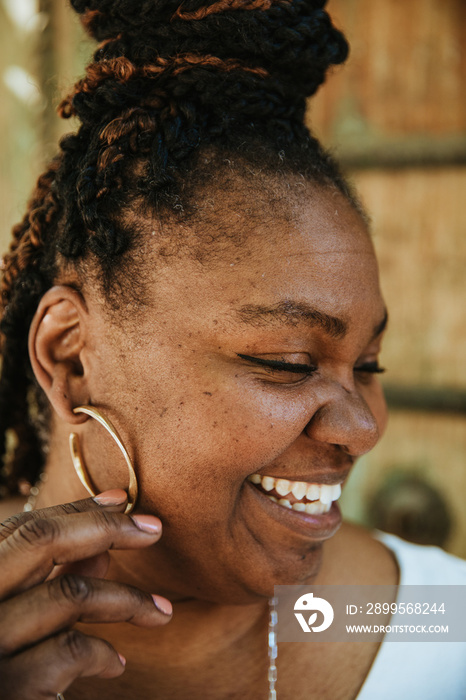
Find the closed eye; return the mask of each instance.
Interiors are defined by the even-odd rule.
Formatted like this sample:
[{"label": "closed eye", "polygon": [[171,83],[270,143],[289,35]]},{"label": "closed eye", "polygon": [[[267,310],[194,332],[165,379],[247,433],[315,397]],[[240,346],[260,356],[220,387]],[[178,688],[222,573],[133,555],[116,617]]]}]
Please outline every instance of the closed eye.
[{"label": "closed eye", "polygon": [[296,363],[289,363],[279,360],[270,360],[246,355],[242,354],[238,354],[239,357],[259,366],[267,367],[279,371],[289,372],[299,374],[305,374],[310,375],[316,371],[317,371],[317,367],[311,365]]},{"label": "closed eye", "polygon": [[375,362],[368,362],[358,366],[354,368],[354,371],[368,373],[376,374],[383,373],[387,370],[379,366],[378,362],[374,361]]}]

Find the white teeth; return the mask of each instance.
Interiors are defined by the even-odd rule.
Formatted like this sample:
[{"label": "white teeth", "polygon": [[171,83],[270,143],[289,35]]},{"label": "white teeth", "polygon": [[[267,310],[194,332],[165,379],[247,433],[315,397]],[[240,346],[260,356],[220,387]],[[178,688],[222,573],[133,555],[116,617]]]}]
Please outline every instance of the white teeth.
[{"label": "white teeth", "polygon": [[320,502],[313,502],[305,505],[305,512],[309,514],[315,515],[319,515],[325,513],[326,513],[330,510],[331,504],[324,504]]},{"label": "white teeth", "polygon": [[292,509],[299,512],[304,512],[306,508],[306,505],[303,503],[297,502],[292,505]]},{"label": "white teeth", "polygon": [[305,512],[312,515],[321,514],[322,512],[322,504],[319,502],[314,502],[306,504],[305,508]]},{"label": "white teeth", "polygon": [[333,489],[333,486],[329,485],[321,485],[320,488],[320,499],[321,503],[326,504],[328,504],[332,502]]},{"label": "white teeth", "polygon": [[302,500],[306,493],[307,489],[307,484],[304,482],[295,482],[291,490],[292,493],[298,501]]},{"label": "white teeth", "polygon": [[337,500],[341,494],[341,484],[337,484],[332,486],[326,485],[320,485],[320,501],[325,504],[329,504],[333,501]]},{"label": "white teeth", "polygon": [[307,500],[311,501],[315,501],[319,500],[320,496],[320,489],[319,485],[315,484],[310,484],[307,489],[306,496]]},{"label": "white teeth", "polygon": [[279,495],[284,496],[288,495],[290,493],[291,489],[291,485],[289,481],[287,480],[282,479],[278,479],[276,480],[275,489]]},{"label": "white teeth", "polygon": [[324,504],[319,501],[312,502],[307,504],[300,502],[295,503],[291,505],[289,500],[283,498],[279,500],[272,496],[267,496],[270,500],[280,505],[285,508],[300,512],[306,512],[307,514],[316,515],[322,514],[327,512],[330,510],[331,504]]},{"label": "white teeth", "polygon": [[262,478],[261,483],[262,488],[266,491],[270,491],[274,489],[275,483],[275,478],[266,476]]},{"label": "white teeth", "polygon": [[[341,484],[329,485],[286,480],[282,478],[276,478],[268,476],[262,476],[258,474],[253,474],[248,477],[249,481],[256,485],[260,484],[263,490],[267,492],[274,490],[282,498],[278,498],[271,495],[268,496],[272,501],[289,509],[314,515],[328,512],[331,508],[332,502],[337,500],[341,494]],[[285,496],[291,493],[298,502],[293,504]]]}]

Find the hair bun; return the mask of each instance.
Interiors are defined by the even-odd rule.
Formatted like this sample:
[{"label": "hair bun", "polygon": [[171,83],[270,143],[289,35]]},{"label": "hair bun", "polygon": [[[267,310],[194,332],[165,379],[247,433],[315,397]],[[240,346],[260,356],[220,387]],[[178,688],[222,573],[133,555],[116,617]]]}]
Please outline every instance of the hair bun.
[{"label": "hair bun", "polygon": [[313,95],[323,81],[329,66],[344,62],[348,53],[348,46],[344,37],[332,24],[324,8],[327,0],[218,0],[214,2],[199,0],[151,0],[71,0],[74,9],[82,15],[81,20],[89,34],[102,43],[96,60],[125,57],[138,66],[149,65],[158,60],[186,56],[199,58],[203,56],[233,62],[239,70],[243,65],[250,70],[259,69],[263,77],[270,76],[275,85],[274,91],[289,100],[291,95],[302,98]]}]

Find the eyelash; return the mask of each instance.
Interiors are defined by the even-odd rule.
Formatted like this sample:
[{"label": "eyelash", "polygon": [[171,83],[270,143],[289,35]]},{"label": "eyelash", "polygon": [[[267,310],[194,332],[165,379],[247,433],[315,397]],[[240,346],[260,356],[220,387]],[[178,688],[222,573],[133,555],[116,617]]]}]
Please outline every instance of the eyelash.
[{"label": "eyelash", "polygon": [[239,357],[260,366],[271,368],[280,371],[292,372],[293,373],[310,375],[316,371],[317,371],[317,367],[305,364],[289,363],[277,360],[266,360],[242,354],[238,354]]},{"label": "eyelash", "polygon": [[[239,357],[260,366],[266,367],[280,371],[291,372],[291,373],[311,375],[319,368],[310,365],[293,363],[287,363],[283,361],[273,360],[266,360],[242,354],[238,354]],[[354,371],[370,374],[380,374],[385,372],[385,369],[379,366],[377,362],[368,362],[354,368]]]},{"label": "eyelash", "polygon": [[369,362],[357,367],[355,367],[354,370],[355,371],[374,374],[380,374],[386,372],[385,368],[379,366],[377,362]]}]

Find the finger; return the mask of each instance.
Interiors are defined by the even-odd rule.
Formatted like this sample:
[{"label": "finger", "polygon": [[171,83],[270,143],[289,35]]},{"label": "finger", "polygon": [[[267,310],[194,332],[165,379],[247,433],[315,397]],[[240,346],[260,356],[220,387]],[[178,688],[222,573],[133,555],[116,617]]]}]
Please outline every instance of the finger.
[{"label": "finger", "polygon": [[6,538],[12,534],[22,525],[31,520],[64,515],[82,512],[86,512],[103,508],[111,512],[123,512],[127,503],[127,493],[121,489],[115,489],[103,493],[93,498],[84,499],[70,503],[62,504],[34,511],[18,513],[10,517],[0,524],[0,541]]},{"label": "finger", "polygon": [[95,623],[128,622],[141,627],[154,627],[168,622],[171,618],[171,604],[166,599],[143,592],[137,588],[113,581],[103,581],[69,574],[55,579],[2,603],[1,608],[0,639],[0,658],[15,654],[22,649],[69,628],[78,622]]},{"label": "finger", "polygon": [[110,562],[110,556],[108,552],[105,552],[96,556],[80,561],[57,566],[53,570],[47,578],[47,580],[54,578],[58,576],[70,573],[93,578],[105,578],[109,568]]},{"label": "finger", "polygon": [[0,598],[31,588],[47,578],[55,566],[90,558],[111,549],[133,549],[142,548],[154,543],[159,539],[161,531],[161,522],[157,517],[144,515],[129,516],[100,509],[90,512],[30,520],[22,525],[11,535],[0,543],[0,564],[2,575],[0,582]]},{"label": "finger", "polygon": [[0,662],[0,675],[2,679],[2,700],[56,700],[57,692],[64,692],[76,678],[94,676],[102,678],[116,678],[124,672],[124,658],[119,656],[112,646],[104,640],[88,636],[76,630],[69,630],[13,657]]}]

